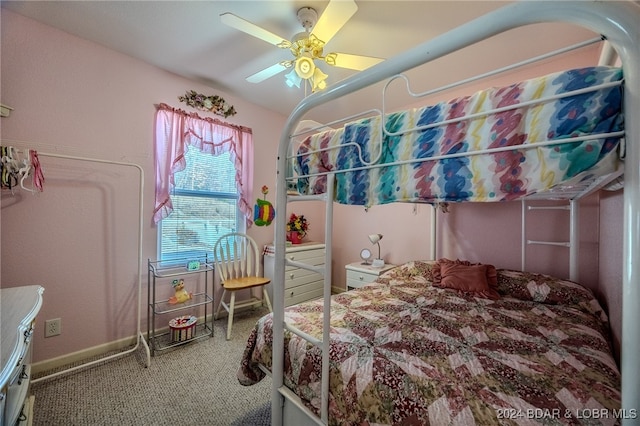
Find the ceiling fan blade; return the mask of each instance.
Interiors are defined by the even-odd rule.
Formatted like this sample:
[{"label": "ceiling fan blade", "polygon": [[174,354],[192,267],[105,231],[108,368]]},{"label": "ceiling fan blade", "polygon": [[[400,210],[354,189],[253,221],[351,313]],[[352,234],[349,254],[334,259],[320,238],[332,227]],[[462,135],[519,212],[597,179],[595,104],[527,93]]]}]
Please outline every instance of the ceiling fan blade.
[{"label": "ceiling fan blade", "polygon": [[341,53],[330,53],[325,58],[325,62],[331,65],[339,67],[361,71],[379,63],[385,60],[384,59],[375,57],[356,55]]},{"label": "ceiling fan blade", "polygon": [[355,13],[358,8],[354,0],[350,0],[346,1],[342,0],[332,0],[329,3],[312,30],[312,33],[326,44],[330,41],[333,37]]},{"label": "ceiling fan blade", "polygon": [[246,78],[247,81],[251,83],[259,83],[287,69],[283,64],[277,63],[265,69]]},{"label": "ceiling fan blade", "polygon": [[234,28],[279,47],[282,44],[290,43],[285,39],[260,27],[233,14],[228,12],[220,15],[221,22],[229,26]]}]

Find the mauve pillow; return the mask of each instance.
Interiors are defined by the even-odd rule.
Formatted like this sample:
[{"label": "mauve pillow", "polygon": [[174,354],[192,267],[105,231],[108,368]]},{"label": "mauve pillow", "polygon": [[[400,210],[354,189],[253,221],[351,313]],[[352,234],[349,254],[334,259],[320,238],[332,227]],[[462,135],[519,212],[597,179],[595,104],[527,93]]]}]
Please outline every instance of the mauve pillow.
[{"label": "mauve pillow", "polygon": [[463,293],[472,293],[476,296],[496,300],[500,298],[497,288],[497,273],[494,265],[472,264],[467,261],[440,259],[433,268],[433,285],[436,287],[453,289]]}]

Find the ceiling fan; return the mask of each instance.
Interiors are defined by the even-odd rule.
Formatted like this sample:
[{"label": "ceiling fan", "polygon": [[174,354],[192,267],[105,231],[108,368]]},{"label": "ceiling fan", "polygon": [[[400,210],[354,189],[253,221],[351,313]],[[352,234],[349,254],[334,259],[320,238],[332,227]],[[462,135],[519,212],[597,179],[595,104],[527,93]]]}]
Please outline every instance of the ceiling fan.
[{"label": "ceiling fan", "polygon": [[239,17],[231,13],[224,13],[220,15],[221,21],[225,24],[283,49],[289,49],[293,55],[293,59],[282,61],[252,75],[246,78],[248,82],[259,83],[288,69],[292,69],[286,76],[286,83],[291,87],[300,87],[300,83],[304,80],[308,82],[312,91],[321,90],[326,87],[326,81],[327,75],[315,64],[316,60],[322,61],[332,66],[356,70],[363,70],[382,61],[380,58],[332,52],[324,55],[324,47],[357,11],[357,6],[354,0],[331,0],[322,14],[319,18],[316,10],[310,7],[300,8],[296,14],[304,30],[288,40]]}]

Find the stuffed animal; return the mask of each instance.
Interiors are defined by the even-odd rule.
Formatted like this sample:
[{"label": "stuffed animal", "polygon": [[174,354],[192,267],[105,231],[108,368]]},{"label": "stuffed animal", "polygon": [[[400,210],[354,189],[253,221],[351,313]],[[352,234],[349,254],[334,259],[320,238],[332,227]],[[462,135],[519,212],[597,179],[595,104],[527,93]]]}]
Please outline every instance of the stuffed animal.
[{"label": "stuffed animal", "polygon": [[184,279],[176,279],[172,281],[172,285],[175,291],[175,295],[168,299],[169,304],[174,304],[183,303],[191,299],[192,299],[192,293],[187,292],[184,288]]}]

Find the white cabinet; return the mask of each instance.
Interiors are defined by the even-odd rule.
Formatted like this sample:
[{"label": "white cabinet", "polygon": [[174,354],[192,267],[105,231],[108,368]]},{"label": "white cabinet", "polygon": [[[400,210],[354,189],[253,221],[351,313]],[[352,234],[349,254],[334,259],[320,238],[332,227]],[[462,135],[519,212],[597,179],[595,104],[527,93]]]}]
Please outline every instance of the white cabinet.
[{"label": "white cabinet", "polygon": [[[323,293],[323,276],[315,272],[292,266],[287,266],[285,270],[284,297],[284,305],[287,306],[322,297]],[[308,242],[290,246],[286,248],[286,257],[291,260],[317,266],[324,265],[325,257],[325,244],[314,242]],[[269,298],[273,301],[273,286],[277,284],[273,280],[274,275],[275,261],[274,250],[273,246],[267,246],[265,251],[264,262],[264,275],[273,281],[268,285]]]},{"label": "white cabinet", "polygon": [[27,398],[28,394],[31,372],[31,343],[36,317],[42,305],[42,295],[44,288],[38,285],[0,289],[1,346],[0,387],[0,425],[30,424],[32,420],[28,413],[32,410],[28,405],[33,402],[33,398]]},{"label": "white cabinet", "polygon": [[345,266],[346,272],[346,276],[347,290],[350,290],[361,287],[365,285],[373,282],[383,273],[395,267],[397,265],[387,264],[380,268],[374,267],[371,265],[366,265],[361,262],[355,262]]}]

